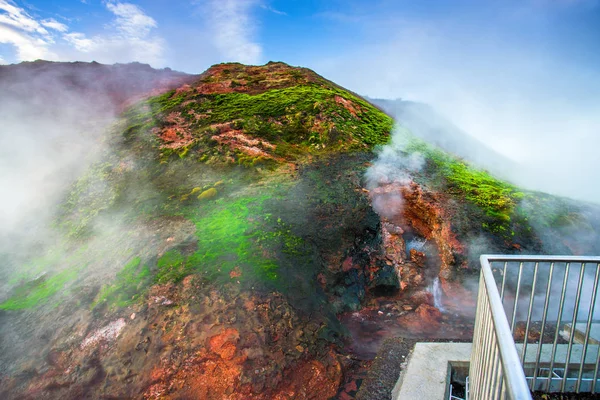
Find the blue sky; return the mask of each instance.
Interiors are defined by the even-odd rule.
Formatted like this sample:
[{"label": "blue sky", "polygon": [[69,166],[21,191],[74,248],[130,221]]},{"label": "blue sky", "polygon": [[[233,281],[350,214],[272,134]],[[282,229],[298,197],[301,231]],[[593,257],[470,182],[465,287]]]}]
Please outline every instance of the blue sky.
[{"label": "blue sky", "polygon": [[0,0],[0,64],[34,59],[98,61],[104,63],[138,61],[198,74],[212,64],[227,61],[261,64],[273,60],[310,67],[326,77],[359,93],[375,97],[402,98],[427,102],[468,132],[502,153],[539,169],[535,184],[544,189],[559,182],[563,192],[590,192],[582,197],[600,199],[600,179],[594,177],[600,166],[596,153],[600,143],[600,0],[463,0],[443,1],[421,0],[91,0]]},{"label": "blue sky", "polygon": [[315,63],[317,58],[334,58],[359,50],[380,48],[390,42],[414,43],[424,47],[424,51],[453,52],[450,62],[474,56],[480,61],[485,52],[492,52],[491,46],[537,53],[540,57],[565,58],[596,68],[600,65],[600,7],[597,0],[486,0],[468,1],[396,0],[189,0],[185,1],[153,0],[118,1],[114,0],[0,0],[0,56],[5,64],[39,58],[59,60],[94,60],[106,63],[136,61],[148,62],[155,67],[167,66],[188,72],[200,72],[215,62],[236,61],[258,64],[277,58],[295,64]]}]

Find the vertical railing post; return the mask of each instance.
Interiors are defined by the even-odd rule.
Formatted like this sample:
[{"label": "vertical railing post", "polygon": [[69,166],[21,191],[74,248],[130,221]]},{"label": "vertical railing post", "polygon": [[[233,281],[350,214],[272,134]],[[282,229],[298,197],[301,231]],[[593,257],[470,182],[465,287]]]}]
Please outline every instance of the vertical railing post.
[{"label": "vertical railing post", "polygon": [[[484,255],[480,257],[481,265],[480,281],[470,371],[470,388],[469,399],[475,400],[509,398],[513,400],[531,399],[530,391],[545,387],[547,391],[597,391],[600,360],[600,346],[590,337],[600,280],[600,257],[556,256],[524,256]],[[568,317],[571,326],[566,325],[565,331],[569,336],[566,345],[558,344],[564,315]],[[502,281],[496,282],[492,269],[492,263],[501,263]],[[575,339],[580,312],[585,320],[580,322],[579,326],[585,325],[584,339]],[[555,330],[547,342],[548,346],[543,349],[546,334],[551,328],[545,326],[556,318]],[[521,337],[523,333],[521,355],[517,352],[514,335]],[[537,347],[533,356],[528,358],[527,351],[528,345],[534,346],[537,340]],[[555,273],[561,270],[559,265],[564,265],[564,276],[555,278]],[[585,272],[595,266],[593,279]],[[578,276],[572,272],[577,264],[581,265]],[[531,372],[529,385],[523,368]],[[549,364],[548,377],[540,371],[546,369]],[[586,316],[585,304],[589,299],[589,306]],[[536,301],[537,295],[544,296],[543,300]],[[559,386],[553,386],[553,380],[560,382]],[[587,362],[588,355],[596,361]],[[589,348],[597,348],[597,355]],[[531,343],[528,336],[533,332]]]}]

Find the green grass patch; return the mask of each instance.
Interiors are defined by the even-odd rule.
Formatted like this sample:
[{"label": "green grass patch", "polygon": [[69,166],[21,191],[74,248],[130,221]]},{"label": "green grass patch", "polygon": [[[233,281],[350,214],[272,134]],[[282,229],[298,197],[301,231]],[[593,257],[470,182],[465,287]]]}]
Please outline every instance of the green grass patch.
[{"label": "green grass patch", "polygon": [[110,304],[109,306],[125,307],[140,299],[148,285],[152,283],[152,273],[147,265],[142,266],[140,257],[135,257],[123,267],[121,271],[117,273],[115,283],[111,285],[107,285],[103,286],[92,305],[93,308],[102,303]]},{"label": "green grass patch", "polygon": [[[363,143],[370,146],[387,143],[393,124],[392,119],[365,101],[341,89],[312,84],[295,86],[283,89],[275,89],[254,95],[243,93],[233,93],[199,96],[184,108],[208,115],[199,126],[203,126],[231,121],[239,121],[243,129],[257,137],[263,137],[270,141],[283,141],[289,143],[312,145],[328,144],[334,141],[347,145],[349,138],[352,144]],[[339,135],[338,139],[330,137],[331,132],[316,132],[312,129],[317,113],[334,122]],[[347,109],[335,101],[336,95],[358,106],[356,117]]]},{"label": "green grass patch", "polygon": [[5,310],[18,310],[30,308],[46,303],[51,297],[64,288],[67,283],[75,279],[78,273],[81,268],[71,268],[50,276],[44,275],[32,281],[17,288],[11,297],[0,305],[0,309]]},{"label": "green grass patch", "polygon": [[[340,151],[362,150],[387,143],[394,123],[391,118],[364,100],[338,87],[329,84],[311,82],[284,88],[273,89],[257,94],[238,93],[212,94],[189,94],[175,95],[171,92],[152,98],[129,109],[124,115],[127,122],[122,134],[126,143],[136,143],[136,136],[143,137],[153,128],[169,125],[164,120],[165,115],[173,112],[181,115],[188,125],[185,129],[192,133],[193,139],[187,146],[176,149],[164,148],[160,150],[159,160],[165,162],[175,156],[196,158],[202,162],[213,163],[225,162],[233,157],[238,164],[251,167],[261,164],[269,165],[274,160],[268,157],[251,157],[241,152],[236,152],[217,144],[211,137],[216,133],[215,124],[232,123],[234,127],[253,137],[277,145],[276,149],[268,146],[257,145],[269,154],[292,159],[308,153],[318,154]],[[154,148],[160,146],[160,140],[155,136]],[[152,142],[146,141],[144,147]]]},{"label": "green grass patch", "polygon": [[510,228],[511,218],[514,214],[516,206],[525,195],[518,188],[504,181],[495,178],[486,171],[476,168],[464,161],[437,148],[431,146],[417,138],[411,138],[408,142],[406,149],[409,153],[417,152],[423,154],[428,162],[428,167],[433,167],[435,175],[442,178],[447,192],[464,198],[481,209],[487,218],[482,222],[482,227],[487,230],[507,236],[513,236]]},{"label": "green grass patch", "polygon": [[180,281],[186,276],[193,272],[192,263],[177,250],[174,249],[167,252],[158,260],[157,265],[158,270],[155,279],[157,283],[162,284],[170,282],[174,282],[176,283]]}]

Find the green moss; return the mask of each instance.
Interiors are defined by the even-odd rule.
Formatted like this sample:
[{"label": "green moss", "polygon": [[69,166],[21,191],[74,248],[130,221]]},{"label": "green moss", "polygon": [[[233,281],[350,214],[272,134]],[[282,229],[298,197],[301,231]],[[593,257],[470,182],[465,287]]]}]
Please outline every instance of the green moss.
[{"label": "green moss", "polygon": [[[240,129],[247,135],[276,145],[275,149],[261,144],[257,146],[267,153],[287,158],[294,158],[301,154],[309,152],[317,154],[325,152],[359,150],[386,143],[393,125],[391,118],[362,99],[323,80],[320,84],[306,83],[290,87],[267,90],[259,94],[233,93],[201,95],[190,94],[177,96],[170,92],[154,98],[129,110],[125,115],[129,125],[123,135],[129,140],[136,135],[142,135],[142,130],[150,131],[151,126],[167,126],[162,119],[166,113],[179,112],[187,119],[193,138],[188,145],[179,149],[162,148],[160,152],[160,158],[164,163],[172,156],[187,157],[194,151],[200,161],[219,160],[223,162],[229,159],[224,153],[228,147],[220,145],[213,140],[215,124],[232,123],[234,129]],[[274,162],[272,157],[251,157],[241,152],[236,155],[236,162],[246,166]],[[204,116],[199,119],[193,118],[192,114]],[[302,146],[299,150],[295,148],[286,145]],[[153,146],[161,146],[157,139]]]},{"label": "green moss", "polygon": [[75,279],[80,269],[68,269],[48,277],[44,275],[35,280],[17,288],[12,296],[7,300],[0,304],[0,309],[7,310],[17,310],[29,308],[46,303],[48,299],[62,289],[69,282]]},{"label": "green moss", "polygon": [[158,270],[155,279],[156,283],[163,284],[169,282],[174,282],[176,283],[180,281],[186,276],[190,274],[193,270],[192,265],[179,251],[174,249],[167,252],[158,260],[157,265]]},{"label": "green moss", "polygon": [[[202,94],[193,91],[177,94],[173,91],[158,96],[132,107],[124,115],[127,122],[123,135],[130,144],[157,150],[160,162],[165,163],[176,158],[191,158],[211,165],[226,164],[238,164],[247,167],[265,166],[270,168],[284,161],[303,159],[310,155],[330,154],[335,152],[364,150],[387,142],[394,123],[391,118],[361,98],[329,82],[308,70],[277,66],[258,71],[241,65],[233,65],[231,71],[234,85],[246,80],[250,92]],[[161,141],[151,128],[163,128],[175,124],[164,119],[170,112],[181,116],[185,122],[181,127],[191,135],[186,138],[187,143],[177,148],[164,148]],[[216,124],[230,124],[233,129],[240,130],[248,137],[265,141],[254,145],[260,152],[250,152],[212,139],[217,132]],[[205,83],[216,81],[224,77],[208,75],[200,80]]]},{"label": "green moss", "polygon": [[197,266],[201,266],[205,274],[210,278],[224,277],[236,267],[240,267],[242,271],[242,279],[264,279],[273,280],[277,279],[277,265],[273,257],[263,256],[257,243],[256,238],[260,231],[260,220],[256,217],[261,215],[264,201],[270,198],[269,194],[257,197],[248,197],[218,200],[215,208],[200,218],[195,219],[197,228],[196,235],[198,239],[198,250],[193,256],[191,261]]},{"label": "green moss", "polygon": [[77,268],[77,265],[82,265],[88,263],[88,254],[89,244],[81,244],[74,249],[70,249],[65,242],[61,242],[52,247],[43,255],[36,257],[21,265],[13,271],[8,282],[11,286],[16,286],[20,283],[33,280],[41,275],[46,271],[52,270],[56,270],[60,267],[64,267]]},{"label": "green moss", "polygon": [[[387,142],[393,123],[391,118],[361,99],[341,89],[324,87],[317,85],[301,85],[288,88],[270,90],[259,94],[233,93],[202,96],[204,100],[192,102],[185,107],[208,115],[201,125],[240,120],[244,130],[258,137],[263,137],[271,141],[283,140],[289,143],[328,144],[327,132],[311,136],[314,115],[321,114],[331,119],[342,134],[338,140],[346,147],[348,143],[344,139],[353,139],[355,143],[361,142],[370,145],[382,144]],[[336,95],[355,104],[358,111],[356,116],[335,101]]]},{"label": "green moss", "polygon": [[572,200],[551,195],[539,192],[527,192],[524,196],[524,201],[519,205],[518,212],[525,219],[527,219],[542,229],[558,230],[568,228],[576,228],[592,231],[593,229],[582,213],[581,206]]},{"label": "green moss", "polygon": [[486,171],[475,168],[464,161],[445,152],[429,145],[419,139],[413,137],[408,140],[406,150],[410,153],[418,152],[425,156],[430,168],[434,168],[434,173],[442,178],[446,186],[446,191],[464,198],[481,209],[488,219],[482,223],[482,227],[495,233],[511,236],[510,223],[516,207],[524,195],[515,186],[494,177]]},{"label": "green moss", "polygon": [[[302,255],[303,239],[293,234],[290,225],[283,222],[281,218],[277,218],[274,230],[256,232],[255,242],[260,245],[265,245],[268,247],[275,247],[280,246],[283,253],[294,256]],[[265,217],[266,222],[270,221],[272,216],[271,214],[266,214]]]},{"label": "green moss", "polygon": [[168,110],[181,104],[185,99],[184,95],[175,96],[175,91],[173,90],[152,98],[147,101],[147,104],[151,107],[151,111],[154,115]]},{"label": "green moss", "polygon": [[292,233],[291,227],[279,219],[273,219],[266,209],[266,204],[281,201],[279,195],[286,190],[276,184],[271,186],[244,190],[245,195],[236,197],[225,196],[209,203],[203,202],[187,206],[183,214],[195,223],[196,227],[197,250],[190,254],[185,254],[176,249],[171,250],[163,255],[158,261],[155,281],[159,283],[178,282],[189,274],[196,273],[211,282],[231,281],[230,274],[234,269],[241,272],[241,276],[234,276],[235,280],[245,284],[268,286],[276,284],[280,279],[279,271],[282,260],[287,257],[301,256],[303,241]]},{"label": "green moss", "polygon": [[110,306],[125,307],[140,299],[146,288],[151,282],[151,272],[147,265],[140,267],[141,263],[140,257],[135,257],[123,267],[121,271],[117,273],[115,283],[103,286],[92,305],[93,308],[100,304],[107,304]]}]

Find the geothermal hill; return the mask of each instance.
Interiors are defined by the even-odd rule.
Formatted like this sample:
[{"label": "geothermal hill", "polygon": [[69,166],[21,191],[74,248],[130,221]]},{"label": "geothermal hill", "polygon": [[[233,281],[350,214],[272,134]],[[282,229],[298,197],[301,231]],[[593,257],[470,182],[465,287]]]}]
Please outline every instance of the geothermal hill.
[{"label": "geothermal hill", "polygon": [[[3,247],[6,264],[0,299],[0,398],[99,398],[310,399],[364,397],[367,390],[385,392],[394,379],[372,387],[368,377],[356,392],[383,340],[391,336],[468,338],[473,293],[468,283],[475,274],[480,252],[544,252],[579,253],[597,251],[598,207],[526,191],[498,179],[419,137],[370,103],[309,70],[271,62],[264,66],[217,64],[199,76],[147,71],[158,80],[141,79],[114,96],[114,88],[101,93],[123,111],[94,142],[96,150],[54,203],[42,237],[29,238],[26,256]],[[445,295],[441,305],[428,288],[435,283]],[[116,76],[116,68],[105,73],[108,82]],[[87,94],[97,86],[68,92]],[[77,68],[99,68],[80,63]]]}]

